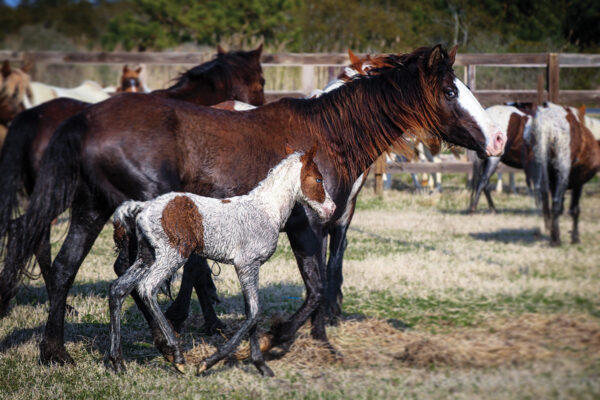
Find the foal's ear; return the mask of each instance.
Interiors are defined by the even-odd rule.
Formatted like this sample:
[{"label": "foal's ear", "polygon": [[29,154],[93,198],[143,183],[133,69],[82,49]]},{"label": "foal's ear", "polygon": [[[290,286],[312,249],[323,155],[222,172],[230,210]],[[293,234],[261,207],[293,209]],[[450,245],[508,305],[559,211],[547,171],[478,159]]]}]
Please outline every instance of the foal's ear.
[{"label": "foal's ear", "polygon": [[458,44],[455,44],[448,54],[449,62],[450,60],[450,65],[453,65],[455,61],[456,54],[457,52]]},{"label": "foal's ear", "polygon": [[583,124],[585,127],[585,116],[586,108],[585,104],[582,104],[578,109],[579,119],[582,125]]},{"label": "foal's ear", "polygon": [[444,51],[442,48],[441,44],[437,44],[439,45],[434,46],[430,53],[428,58],[427,65],[428,69],[430,69],[434,66],[438,64],[443,60],[444,56]]},{"label": "foal's ear", "polygon": [[360,59],[350,50],[352,49],[348,49],[348,53],[349,59],[351,64],[354,64],[360,62]]},{"label": "foal's ear", "polygon": [[138,75],[139,75],[142,70],[142,67],[140,66],[138,66],[135,71]]},{"label": "foal's ear", "polygon": [[2,67],[1,72],[3,77],[7,77],[8,76],[11,74],[11,68],[10,64],[8,60],[6,60],[2,63]]},{"label": "foal's ear", "polygon": [[123,74],[125,74],[129,69],[127,65],[124,65],[122,71]]},{"label": "foal's ear", "polygon": [[290,144],[285,144],[285,149],[286,155],[290,155],[290,154],[294,153],[294,151],[291,146],[288,145]]},{"label": "foal's ear", "polygon": [[221,46],[219,43],[217,46],[217,54],[225,54],[226,52]]},{"label": "foal's ear", "polygon": [[260,59],[263,49],[263,43],[262,43],[254,50],[255,56],[258,59]]}]

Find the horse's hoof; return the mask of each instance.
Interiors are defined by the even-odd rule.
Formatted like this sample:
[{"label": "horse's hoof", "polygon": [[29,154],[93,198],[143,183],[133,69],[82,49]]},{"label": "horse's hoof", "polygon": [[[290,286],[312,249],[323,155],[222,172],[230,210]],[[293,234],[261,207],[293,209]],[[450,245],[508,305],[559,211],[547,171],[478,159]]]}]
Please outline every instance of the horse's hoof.
[{"label": "horse's hoof", "polygon": [[255,365],[256,367],[263,376],[270,377],[274,377],[274,374],[272,370],[267,366],[265,362],[261,362],[263,363],[256,363]]},{"label": "horse's hoof", "polygon": [[122,373],[126,372],[126,368],[122,359],[115,359],[111,358],[111,360],[114,370],[118,373]]},{"label": "horse's hoof", "polygon": [[561,246],[561,242],[559,238],[558,240],[551,240],[550,242],[550,246],[553,247],[559,247]]},{"label": "horse's hoof", "polygon": [[196,374],[199,375],[200,375],[208,369],[208,367],[205,361],[202,361],[199,365],[198,363]]},{"label": "horse's hoof", "polygon": [[74,361],[62,344],[58,345],[53,345],[43,340],[40,344],[40,362],[47,365],[55,363],[62,365],[73,365],[76,363]]},{"label": "horse's hoof", "polygon": [[573,238],[572,239],[571,244],[580,244],[581,242],[579,238],[580,237],[575,237]]},{"label": "horse's hoof", "polygon": [[208,335],[212,335],[223,332],[226,328],[226,325],[219,320],[220,319],[216,319],[215,321],[211,323],[207,322],[203,327],[204,332]]},{"label": "horse's hoof", "polygon": [[178,363],[174,363],[174,365],[178,372],[182,373],[180,374],[185,374],[185,364]]}]

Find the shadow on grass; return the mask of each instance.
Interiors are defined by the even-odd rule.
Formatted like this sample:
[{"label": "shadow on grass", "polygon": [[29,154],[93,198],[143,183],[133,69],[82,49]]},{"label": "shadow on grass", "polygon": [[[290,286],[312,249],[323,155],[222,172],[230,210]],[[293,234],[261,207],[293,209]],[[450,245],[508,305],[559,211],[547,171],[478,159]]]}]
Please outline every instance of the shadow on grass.
[{"label": "shadow on grass", "polygon": [[477,240],[488,241],[495,241],[505,243],[513,243],[518,242],[524,244],[530,244],[548,240],[547,236],[541,234],[539,228],[526,228],[522,229],[502,229],[492,232],[488,232],[472,233],[468,235]]},{"label": "shadow on grass", "polygon": [[[478,209],[475,213],[471,214],[467,208],[463,209],[441,209],[438,211],[442,214],[455,215],[473,215],[474,218],[478,215],[482,215],[493,214],[488,208],[483,207]],[[509,215],[532,215],[534,216],[539,214],[539,210],[532,208],[497,208],[497,214],[500,215],[504,214]]]}]

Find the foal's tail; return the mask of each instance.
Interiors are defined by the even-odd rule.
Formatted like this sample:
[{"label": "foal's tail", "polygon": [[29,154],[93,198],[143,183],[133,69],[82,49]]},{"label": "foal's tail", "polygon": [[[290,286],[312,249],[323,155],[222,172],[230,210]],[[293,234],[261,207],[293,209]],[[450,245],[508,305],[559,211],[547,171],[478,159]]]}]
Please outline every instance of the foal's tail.
[{"label": "foal's tail", "polygon": [[71,205],[79,181],[80,171],[82,138],[87,128],[87,120],[84,114],[78,114],[62,123],[53,136],[43,156],[35,184],[26,213],[17,219],[12,221],[8,229],[8,240],[4,266],[0,276],[0,317],[7,313],[9,300],[16,294],[16,289],[34,253],[38,248],[41,241],[49,231],[52,220]]},{"label": "foal's tail", "polygon": [[114,240],[115,245],[118,251],[129,249],[129,244],[131,240],[135,240],[136,227],[135,222],[137,215],[144,209],[144,202],[134,201],[127,201],[118,207],[113,216]]},{"label": "foal's tail", "polygon": [[29,146],[35,137],[37,132],[40,117],[37,109],[32,109],[21,112],[11,123],[8,129],[7,135],[0,154],[0,257],[4,254],[7,243],[7,237],[8,229],[11,218],[14,218],[18,212],[19,206],[19,193],[24,187],[25,174],[27,170],[27,159]]}]

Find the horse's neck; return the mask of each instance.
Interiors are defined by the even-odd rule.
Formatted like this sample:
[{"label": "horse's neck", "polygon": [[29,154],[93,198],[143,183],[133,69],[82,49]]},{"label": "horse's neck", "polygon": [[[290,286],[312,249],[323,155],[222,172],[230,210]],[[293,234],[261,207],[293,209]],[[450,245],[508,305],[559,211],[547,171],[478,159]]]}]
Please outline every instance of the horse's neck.
[{"label": "horse's neck", "polygon": [[300,188],[300,173],[302,166],[299,153],[294,153],[283,160],[268,173],[267,177],[245,196],[240,196],[242,201],[250,204],[254,207],[261,209],[271,216],[271,220],[280,229],[290,216],[293,207],[296,202]]}]

